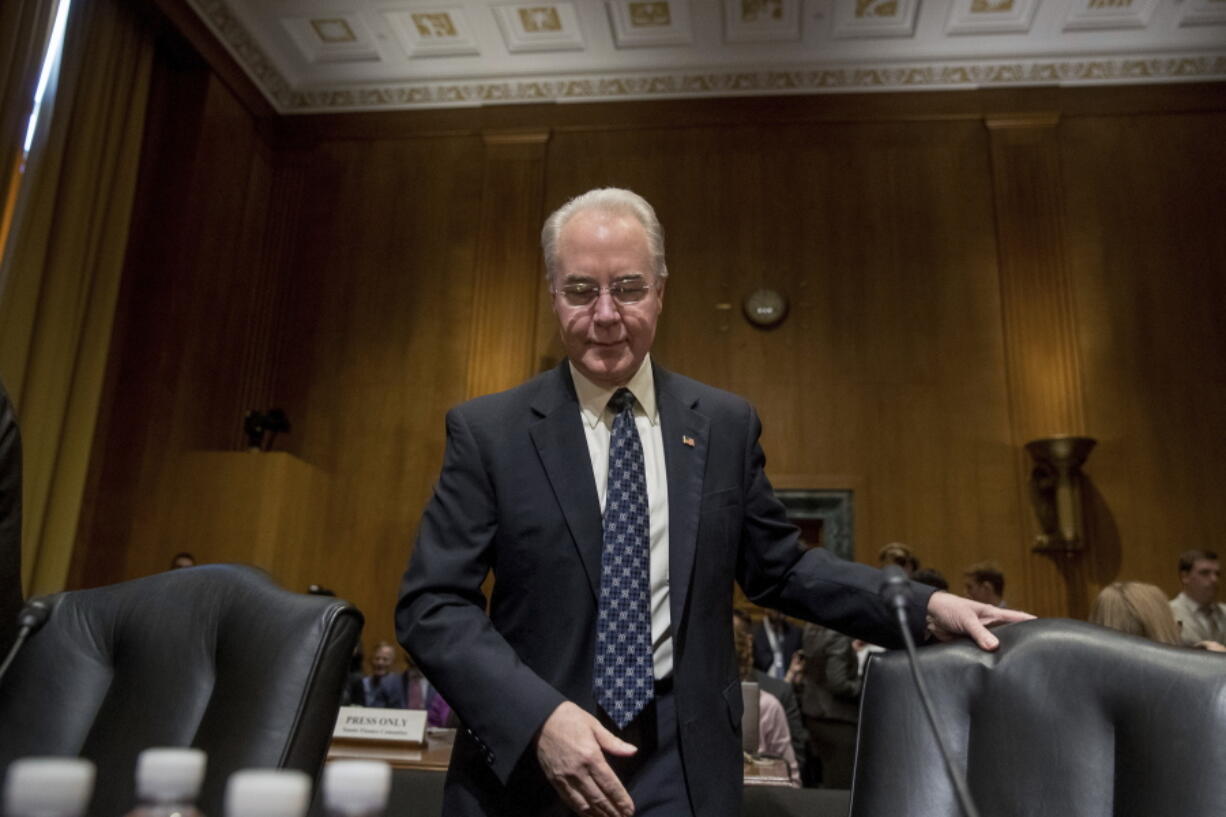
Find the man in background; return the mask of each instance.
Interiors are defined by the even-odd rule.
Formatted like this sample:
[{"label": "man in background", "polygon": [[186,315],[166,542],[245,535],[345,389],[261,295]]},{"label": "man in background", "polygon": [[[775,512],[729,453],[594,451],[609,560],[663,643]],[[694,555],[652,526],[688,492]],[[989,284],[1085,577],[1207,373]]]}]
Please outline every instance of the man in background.
[{"label": "man in background", "polygon": [[781,612],[767,609],[765,617],[756,625],[753,634],[753,661],[756,668],[777,679],[784,679],[794,656],[801,646],[801,629],[793,626]]},{"label": "man in background", "polygon": [[391,673],[395,661],[396,651],[393,645],[385,641],[379,641],[370,658],[371,674],[363,678],[362,685],[364,698],[363,705],[368,707],[387,708],[404,708],[403,686],[399,681],[399,676]]},{"label": "man in background", "polygon": [[854,760],[862,666],[851,638],[828,628],[815,624],[806,624],[803,633],[804,669],[802,679],[801,705],[808,737],[807,755],[811,760],[810,780],[827,788],[850,789]]},{"label": "man in background", "polygon": [[1005,577],[997,564],[989,561],[977,563],[968,567],[964,574],[966,596],[978,602],[1003,608],[1008,606],[1003,597],[1005,585]]},{"label": "man in background", "polygon": [[1180,627],[1180,638],[1184,644],[1193,646],[1203,642],[1226,643],[1226,605],[1216,602],[1217,587],[1220,573],[1220,568],[1217,553],[1206,550],[1189,550],[1180,555],[1178,565],[1182,591],[1169,603]]},{"label": "man in background", "polygon": [[172,558],[169,569],[182,569],[192,567],[197,564],[193,554],[186,552],[179,552]]}]

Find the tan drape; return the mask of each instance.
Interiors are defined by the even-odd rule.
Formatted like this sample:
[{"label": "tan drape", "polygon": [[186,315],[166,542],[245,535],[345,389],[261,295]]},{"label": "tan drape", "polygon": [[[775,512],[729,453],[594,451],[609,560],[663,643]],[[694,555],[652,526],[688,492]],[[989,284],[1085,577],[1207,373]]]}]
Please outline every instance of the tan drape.
[{"label": "tan drape", "polygon": [[0,202],[7,193],[17,165],[18,152],[24,137],[25,125],[31,110],[40,67],[40,62],[54,4],[53,0],[5,0],[0,6],[0,88],[3,104],[0,108]]},{"label": "tan drape", "polygon": [[45,154],[34,177],[27,180],[29,196],[13,246],[7,286],[0,303],[0,373],[16,404],[22,429],[25,457],[23,563],[23,582],[29,595],[62,590],[70,564],[102,387],[136,181],[153,51],[152,37],[127,0],[77,0],[70,18],[57,98]]}]

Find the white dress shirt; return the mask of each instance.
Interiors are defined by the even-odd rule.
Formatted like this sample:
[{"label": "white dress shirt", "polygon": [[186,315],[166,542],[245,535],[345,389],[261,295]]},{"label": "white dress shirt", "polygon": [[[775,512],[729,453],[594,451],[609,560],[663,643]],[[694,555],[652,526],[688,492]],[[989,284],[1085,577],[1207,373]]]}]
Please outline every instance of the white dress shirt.
[{"label": "white dress shirt", "polygon": [[[659,680],[672,672],[673,650],[669,601],[668,524],[668,487],[662,435],[649,355],[626,385],[635,398],[634,415],[643,450],[650,519],[650,596],[654,675]],[[602,514],[606,503],[609,450],[614,416],[608,408],[608,402],[616,390],[595,385],[572,364],[569,368],[575,385]]]},{"label": "white dress shirt", "polygon": [[1180,638],[1185,645],[1194,645],[1200,641],[1211,640],[1221,642],[1226,636],[1226,605],[1215,603],[1203,606],[1199,605],[1183,592],[1169,603],[1180,628]]}]

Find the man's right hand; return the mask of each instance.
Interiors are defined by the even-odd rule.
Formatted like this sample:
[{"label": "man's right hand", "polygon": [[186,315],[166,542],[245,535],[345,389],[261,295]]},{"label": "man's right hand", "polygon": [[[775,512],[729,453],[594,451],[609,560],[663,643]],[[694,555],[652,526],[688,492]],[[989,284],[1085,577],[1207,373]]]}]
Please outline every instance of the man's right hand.
[{"label": "man's right hand", "polygon": [[536,741],[537,757],[546,777],[568,807],[579,815],[595,814],[604,817],[631,817],[634,812],[634,802],[604,757],[605,753],[622,757],[631,756],[637,751],[636,747],[618,738],[602,726],[596,718],[573,703],[564,700],[551,714],[542,727]]}]

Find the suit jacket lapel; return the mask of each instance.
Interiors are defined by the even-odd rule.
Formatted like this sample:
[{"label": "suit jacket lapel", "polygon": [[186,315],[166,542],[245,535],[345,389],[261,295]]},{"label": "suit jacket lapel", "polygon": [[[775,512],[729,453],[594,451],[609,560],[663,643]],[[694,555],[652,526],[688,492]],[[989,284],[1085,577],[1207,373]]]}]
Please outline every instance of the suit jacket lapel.
[{"label": "suit jacket lapel", "polygon": [[530,433],[585,569],[593,597],[598,599],[599,592],[603,533],[599,502],[578,405],[567,363],[564,359],[532,404],[533,410],[543,418],[530,428]]},{"label": "suit jacket lapel", "polygon": [[697,545],[696,540],[708,443],[709,420],[696,410],[697,397],[687,393],[678,380],[653,363],[668,484],[669,524],[669,579],[670,609],[674,642],[676,646],[688,594]]}]

